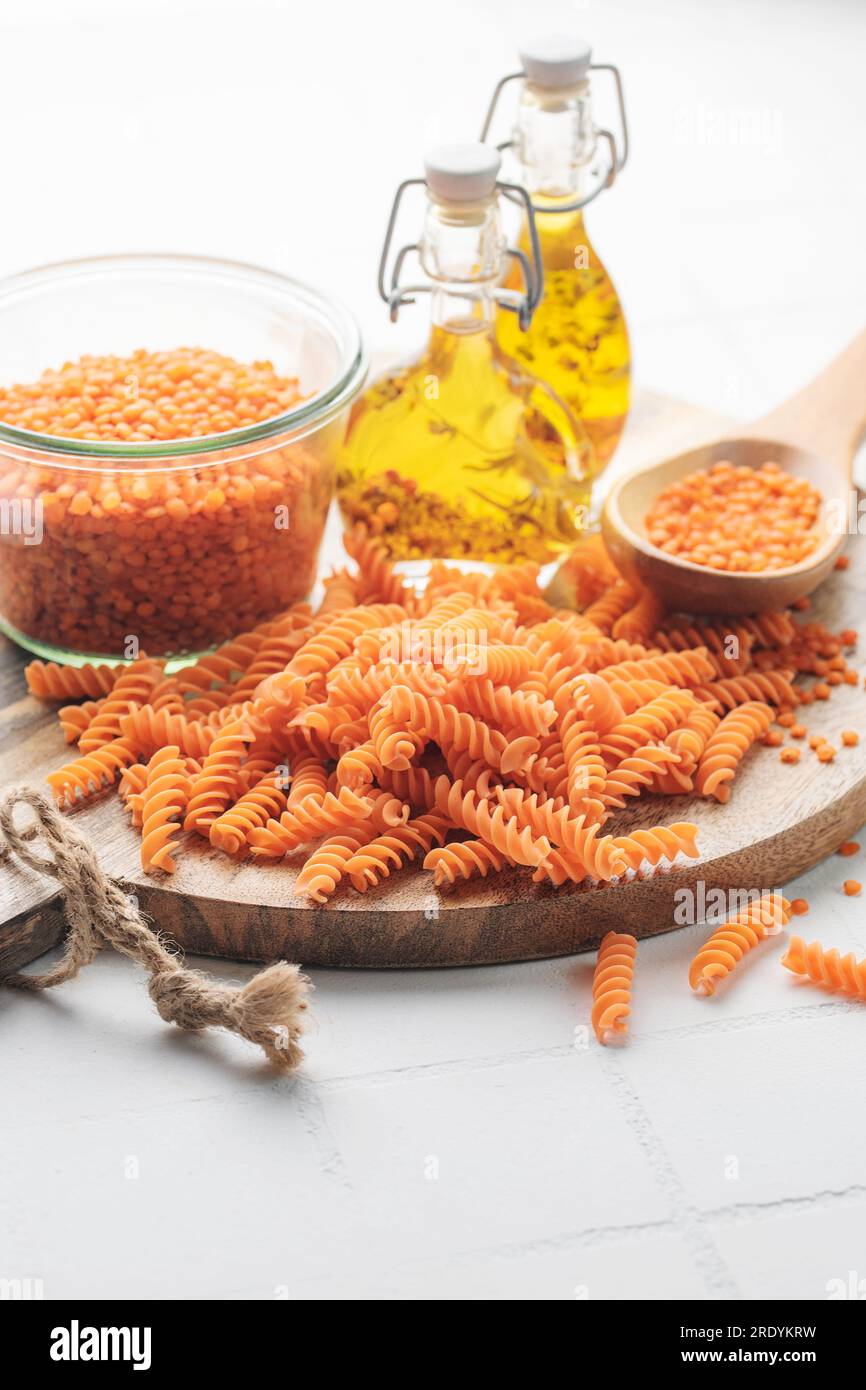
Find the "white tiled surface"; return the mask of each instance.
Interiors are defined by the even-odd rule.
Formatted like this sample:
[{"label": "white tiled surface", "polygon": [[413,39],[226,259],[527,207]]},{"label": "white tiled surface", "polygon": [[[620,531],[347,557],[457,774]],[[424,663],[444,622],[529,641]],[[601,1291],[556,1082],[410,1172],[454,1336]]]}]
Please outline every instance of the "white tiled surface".
[{"label": "white tiled surface", "polygon": [[[727,997],[698,1001],[683,985],[694,929],[642,944],[632,1043],[616,1053],[585,1046],[590,959],[455,972],[406,974],[315,972],[315,1025],[300,1075],[276,1080],[244,1045],[224,1035],[189,1040],[159,1024],[133,967],[107,955],[51,997],[1,996],[3,1122],[0,1174],[0,1277],[42,1277],[47,1296],[474,1299],[827,1297],[828,1281],[866,1278],[866,1184],[861,1106],[864,1013],[799,986],[775,966],[779,943],[763,946]],[[390,334],[372,285],[386,203],[397,179],[416,170],[424,143],[474,133],[494,77],[511,67],[526,7],[498,0],[287,6],[274,0],[7,1],[0,22],[5,63],[0,105],[7,198],[0,272],[88,251],[174,247],[267,262],[332,287],[354,306],[376,348],[403,346],[424,332],[418,315]],[[639,383],[748,419],[799,386],[862,325],[866,293],[859,152],[866,126],[866,8],[856,0],[718,3],[564,0],[532,6],[533,29],[578,29],[624,69],[633,128],[634,158],[619,187],[597,204],[590,227],[618,282],[631,322]],[[847,950],[866,951],[863,905],[840,896],[838,859],[792,887],[813,902],[807,928]],[[248,976],[247,967],[215,966],[220,977]]]}]

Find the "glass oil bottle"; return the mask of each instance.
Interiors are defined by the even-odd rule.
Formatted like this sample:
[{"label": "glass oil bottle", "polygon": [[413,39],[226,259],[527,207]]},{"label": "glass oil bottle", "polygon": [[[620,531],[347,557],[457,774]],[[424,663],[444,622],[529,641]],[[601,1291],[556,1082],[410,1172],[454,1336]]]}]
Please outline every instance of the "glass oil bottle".
[{"label": "glass oil bottle", "polygon": [[[592,64],[590,47],[578,39],[548,38],[526,45],[520,54],[522,69],[502,79],[494,93],[480,138],[487,140],[500,93],[508,83],[520,82],[520,96],[513,136],[498,147],[513,150],[519,169],[518,177],[531,196],[544,273],[545,295],[529,327],[524,329],[511,315],[498,314],[497,337],[502,349],[551,386],[581,420],[593,446],[592,476],[601,472],[613,454],[627,419],[630,388],[630,350],[625,318],[612,280],[588,239],[583,209],[611,184],[628,159],[628,135],[620,74],[612,65]],[[620,147],[611,132],[597,129],[593,119],[589,74],[607,70],[614,78],[620,113]],[[529,244],[529,219],[525,215],[519,245],[525,253]]]},{"label": "glass oil bottle", "polygon": [[[494,149],[480,144],[442,148],[427,158],[425,178],[406,180],[397,190],[380,263],[379,288],[394,321],[401,307],[430,292],[433,317],[426,349],[410,364],[387,371],[373,382],[352,408],[338,481],[338,499],[346,520],[366,522],[403,570],[421,577],[432,559],[451,559],[491,565],[531,560],[544,566],[569,551],[580,533],[588,500],[589,440],[577,420],[548,384],[543,384],[507,355],[495,333],[497,311],[527,328],[543,291],[531,202],[522,188],[498,183],[500,157]],[[415,184],[426,190],[426,213],[420,242],[401,248],[388,271],[401,198]],[[502,232],[499,199],[505,193],[521,201],[526,217],[527,251],[509,250]],[[400,281],[406,261],[417,254],[424,280],[409,285]],[[513,282],[503,285],[509,261],[518,269]]]}]

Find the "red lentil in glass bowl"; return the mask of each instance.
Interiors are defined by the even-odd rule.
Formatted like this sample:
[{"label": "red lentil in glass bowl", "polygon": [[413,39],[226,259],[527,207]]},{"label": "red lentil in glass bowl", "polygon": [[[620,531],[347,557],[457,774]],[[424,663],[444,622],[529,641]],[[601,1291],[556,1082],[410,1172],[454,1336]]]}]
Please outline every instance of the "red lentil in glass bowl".
[{"label": "red lentil in glass bowl", "polygon": [[[43,267],[0,281],[0,628],[17,643],[54,661],[120,660],[140,649],[155,657],[190,657],[254,626],[306,596],[312,585],[349,406],[364,382],[369,364],[353,317],[332,299],[280,274],[240,263],[177,255],[131,255],[82,260]],[[171,439],[174,428],[190,436]]]}]

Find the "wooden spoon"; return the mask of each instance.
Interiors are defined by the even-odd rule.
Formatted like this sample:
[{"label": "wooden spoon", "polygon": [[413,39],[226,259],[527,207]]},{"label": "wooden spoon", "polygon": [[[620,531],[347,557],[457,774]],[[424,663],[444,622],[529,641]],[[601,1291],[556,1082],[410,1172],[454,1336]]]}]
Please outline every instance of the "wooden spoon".
[{"label": "wooden spoon", "polygon": [[[830,573],[848,534],[857,531],[857,496],[852,483],[852,460],[866,424],[866,335],[865,331],[814,381],[781,406],[749,427],[746,435],[725,438],[624,476],[612,485],[602,512],[602,528],[606,545],[615,564],[628,579],[656,592],[669,607],[697,612],[739,614],[782,608],[811,592]],[[794,566],[758,573],[732,573],[702,566],[665,553],[647,539],[645,516],[661,490],[688,474],[722,460],[755,468],[772,459],[792,475],[808,479],[820,492],[823,499],[816,525],[821,538],[813,554]]]}]

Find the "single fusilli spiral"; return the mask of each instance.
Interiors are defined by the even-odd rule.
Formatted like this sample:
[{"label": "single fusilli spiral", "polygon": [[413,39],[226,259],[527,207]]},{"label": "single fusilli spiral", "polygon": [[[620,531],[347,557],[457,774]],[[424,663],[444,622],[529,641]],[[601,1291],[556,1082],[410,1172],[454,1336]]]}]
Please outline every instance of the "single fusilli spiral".
[{"label": "single fusilli spiral", "polygon": [[295,883],[295,894],[309,897],[319,903],[324,903],[333,894],[344,875],[346,865],[368,838],[369,827],[363,829],[353,828],[325,838],[307,859]]},{"label": "single fusilli spiral", "polygon": [[43,700],[86,698],[97,698],[109,694],[124,666],[96,665],[86,664],[78,668],[37,660],[28,664],[24,673],[30,693]]},{"label": "single fusilli spiral", "polygon": [[604,668],[597,674],[606,681],[623,680],[660,680],[669,686],[694,687],[712,680],[715,674],[715,668],[709,660],[706,648],[700,647],[693,650],[644,657],[638,660],[620,662]]},{"label": "single fusilli spiral", "polygon": [[420,852],[426,854],[434,843],[442,845],[450,827],[448,818],[433,812],[415,818],[360,847],[345,865],[344,872],[357,890],[363,892],[415,858]]},{"label": "single fusilli spiral", "polygon": [[168,746],[155,752],[148,765],[146,785],[142,793],[141,807],[142,827],[141,860],[143,869],[148,872],[158,868],[170,873],[175,871],[176,865],[172,855],[172,840],[181,830],[180,820],[183,815],[189,793],[189,779],[186,774],[184,761],[177,746]]},{"label": "single fusilli spiral", "polygon": [[416,731],[407,729],[403,721],[394,713],[389,697],[384,697],[380,705],[373,709],[369,717],[369,731],[376,755],[383,767],[395,770],[406,770],[425,745],[425,738]]},{"label": "single fusilli spiral", "polygon": [[325,761],[316,755],[304,754],[292,759],[291,768],[291,783],[287,800],[287,809],[291,810],[298,803],[312,797],[322,800],[328,789],[328,771]]},{"label": "single fusilli spiral", "polygon": [[693,709],[684,722],[663,741],[663,745],[678,755],[679,762],[660,771],[654,783],[654,789],[664,794],[675,795],[691,792],[694,786],[693,774],[710,738],[720,724],[720,717],[709,704],[702,704]]},{"label": "single fusilli spiral", "polygon": [[58,804],[73,803],[80,798],[86,798],[99,791],[106,785],[114,783],[122,770],[138,760],[138,750],[136,744],[125,738],[119,738],[49,774],[47,778]]},{"label": "single fusilli spiral", "polygon": [[607,777],[607,770],[602,754],[602,750],[593,726],[581,718],[577,710],[571,708],[560,720],[558,726],[566,773],[565,794],[573,814],[596,818],[604,812],[602,797]]},{"label": "single fusilli spiral", "polygon": [[357,638],[363,633],[401,620],[405,615],[404,611],[398,604],[373,604],[338,615],[315,636],[309,639],[299,650],[289,664],[286,672],[307,679],[316,674],[324,676],[338,661],[347,656],[353,649]]},{"label": "single fusilli spiral", "polygon": [[346,751],[338,761],[336,771],[337,782],[355,789],[370,785],[376,780],[381,778],[383,769],[372,740],[368,740]]},{"label": "single fusilli spiral", "polygon": [[654,739],[663,739],[686,719],[696,702],[692,692],[671,687],[666,693],[657,697],[629,716],[601,739],[601,754],[607,767],[612,768],[638,748],[644,746]]},{"label": "single fusilli spiral", "polygon": [[142,822],[141,813],[143,793],[147,780],[147,764],[134,763],[122,770],[118,786],[118,794],[130,813],[133,826],[139,827]]},{"label": "single fusilli spiral", "polygon": [[652,643],[666,652],[684,652],[700,647],[706,647],[707,659],[713,667],[715,678],[725,678],[744,674],[752,664],[752,637],[740,624],[729,619],[722,630],[709,623],[690,625],[686,628],[664,627],[656,631],[651,638]]},{"label": "single fusilli spiral", "polygon": [[695,775],[695,787],[701,795],[714,797],[721,802],[727,802],[731,793],[730,784],[734,779],[740,763],[751,746],[764,735],[773,719],[773,710],[766,704],[753,701],[737,707],[726,715],[709,738],[698,763]]},{"label": "single fusilli spiral", "polygon": [[578,710],[590,722],[596,734],[605,734],[625,719],[625,710],[611,684],[599,674],[587,673],[575,679],[574,698]]},{"label": "single fusilli spiral", "polygon": [[866,999],[866,959],[858,962],[852,952],[842,957],[836,949],[825,950],[817,941],[808,945],[798,936],[792,936],[786,953],[782,959],[782,965],[793,972],[835,992]]},{"label": "single fusilli spiral", "polygon": [[336,795],[328,791],[321,800],[316,794],[305,798],[283,813],[279,819],[271,819],[264,826],[251,829],[246,840],[254,856],[280,858],[293,849],[331,832],[344,829],[370,816],[372,808],[370,801],[360,797],[348,787],[341,787]]},{"label": "single fusilli spiral", "polygon": [[646,860],[653,868],[664,859],[671,862],[681,853],[690,858],[700,857],[696,842],[698,831],[694,823],[680,822],[667,826],[657,826],[650,829],[632,831],[630,835],[615,838],[614,845],[624,855],[627,866],[634,871],[639,871]]},{"label": "single fusilli spiral", "polygon": [[360,599],[356,578],[345,568],[331,574],[322,580],[325,591],[325,596],[320,606],[319,613],[337,613],[356,606]]},{"label": "single fusilli spiral", "polygon": [[764,894],[756,901],[728,917],[711,935],[692,960],[689,970],[689,983],[696,992],[709,995],[714,993],[718,980],[729,974],[748,951],[766,936],[777,933],[790,919],[790,903],[779,894]]},{"label": "single fusilli spiral", "polygon": [[209,829],[209,838],[212,845],[226,853],[236,855],[245,850],[249,833],[253,829],[264,825],[271,819],[277,820],[286,807],[286,794],[283,786],[284,776],[279,772],[272,772],[259,780],[227,810],[211,822]]},{"label": "single fusilli spiral", "polygon": [[218,733],[211,744],[202,764],[201,772],[192,782],[184,824],[185,830],[194,830],[207,837],[212,824],[236,798],[239,768],[253,736],[248,726],[241,720],[232,723]]},{"label": "single fusilli spiral", "polygon": [[458,706],[481,718],[488,719],[501,726],[521,730],[531,735],[538,736],[545,734],[556,720],[555,704],[536,691],[512,690],[509,686],[496,687],[489,678],[467,680],[450,688],[448,695]]},{"label": "single fusilli spiral", "polygon": [[172,714],[164,710],[154,711],[150,706],[146,706],[120,718],[121,738],[130,742],[139,753],[149,756],[159,748],[171,744],[177,744],[186,755],[201,758],[206,755],[218,731],[204,722],[189,720],[183,715]]},{"label": "single fusilli spiral", "polygon": [[327,687],[330,698],[339,699],[365,713],[397,685],[404,685],[427,696],[443,696],[448,688],[447,677],[430,663],[421,663],[382,661],[370,667],[362,675],[358,670],[341,663],[342,669],[330,673]]},{"label": "single fusilli spiral", "polygon": [[781,647],[790,644],[797,634],[797,628],[789,614],[784,612],[767,612],[739,620],[743,627],[752,637],[756,645],[768,647]]},{"label": "single fusilli spiral", "polygon": [[423,868],[433,871],[434,886],[452,885],[459,881],[464,881],[476,876],[485,877],[491,872],[499,872],[510,862],[504,854],[483,840],[468,841],[430,850],[423,861]]},{"label": "single fusilli spiral", "polygon": [[729,710],[745,703],[754,701],[767,702],[774,705],[787,704],[795,706],[799,698],[791,683],[792,671],[785,669],[776,671],[753,671],[746,675],[714,681],[694,687],[694,693],[700,700],[715,701]]},{"label": "single fusilli spiral", "polygon": [[622,761],[609,773],[605,783],[602,799],[606,810],[619,809],[625,806],[627,797],[638,796],[643,790],[657,784],[659,777],[674,771],[679,756],[668,747],[650,744],[639,748]]},{"label": "single fusilli spiral", "polygon": [[634,605],[638,596],[634,588],[624,580],[618,579],[594,602],[584,610],[583,617],[593,624],[605,634],[610,634],[615,622]]},{"label": "single fusilli spiral", "polygon": [[469,678],[486,678],[496,685],[513,686],[526,677],[535,665],[535,657],[525,646],[490,643],[486,644],[456,646],[447,658],[445,664],[448,675]]},{"label": "single fusilli spiral", "polygon": [[639,643],[634,643],[623,640],[615,640],[609,637],[604,636],[585,648],[585,656],[584,669],[589,672],[600,673],[604,670],[624,662],[641,660],[649,656],[658,654],[655,648]]},{"label": "single fusilli spiral", "polygon": [[358,564],[360,572],[356,584],[359,601],[367,603],[373,601],[408,606],[413,595],[406,587],[401,577],[394,570],[384,546],[369,535],[367,529],[362,523],[358,523],[344,535],[344,545],[347,552]]},{"label": "single fusilli spiral", "polygon": [[653,633],[664,613],[664,605],[657,595],[648,589],[643,589],[633,606],[613,622],[611,634],[614,639],[643,643]]},{"label": "single fusilli spiral", "polygon": [[607,933],[600,944],[593,978],[591,1022],[597,1039],[602,1044],[623,1040],[627,1033],[631,1004],[632,985],[637,949],[637,940],[633,935],[611,931]]},{"label": "single fusilli spiral", "polygon": [[304,639],[301,631],[291,631],[285,635],[272,637],[264,642],[247,669],[233,687],[235,700],[249,699],[264,680],[283,671],[302,645]]}]

